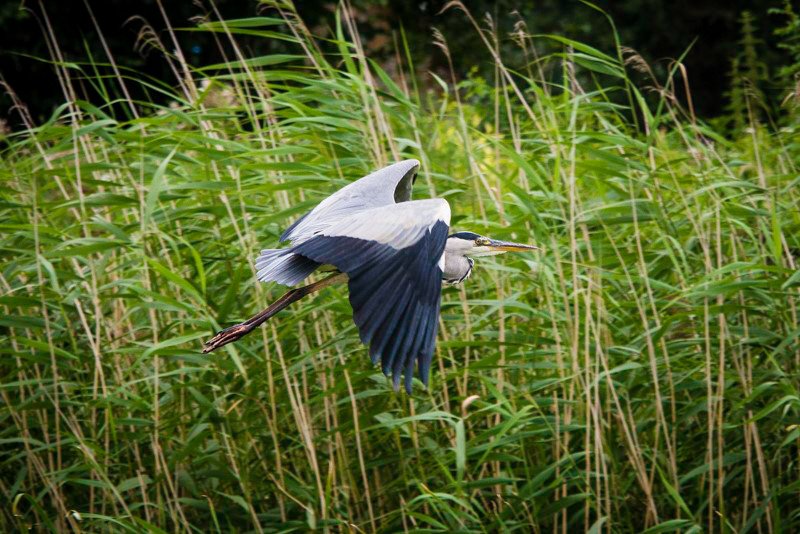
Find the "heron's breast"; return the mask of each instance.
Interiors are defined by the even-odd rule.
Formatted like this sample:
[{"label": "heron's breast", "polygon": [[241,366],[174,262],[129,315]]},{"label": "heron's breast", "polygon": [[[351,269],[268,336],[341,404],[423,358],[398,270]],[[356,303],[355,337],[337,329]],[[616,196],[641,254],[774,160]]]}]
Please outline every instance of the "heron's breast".
[{"label": "heron's breast", "polygon": [[469,277],[472,271],[475,262],[472,259],[465,256],[453,254],[445,254],[445,266],[442,277],[444,282],[450,284],[457,284],[461,283]]}]

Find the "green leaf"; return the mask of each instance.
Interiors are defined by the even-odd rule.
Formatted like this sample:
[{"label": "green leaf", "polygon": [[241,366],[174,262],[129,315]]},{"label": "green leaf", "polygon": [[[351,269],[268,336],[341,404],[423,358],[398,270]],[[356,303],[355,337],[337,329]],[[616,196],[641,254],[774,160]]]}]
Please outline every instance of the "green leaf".
[{"label": "green leaf", "polygon": [[144,224],[147,225],[150,221],[157,202],[161,193],[166,187],[165,177],[167,168],[171,160],[178,150],[178,145],[168,154],[168,156],[162,160],[152,178],[146,197],[143,215]]}]

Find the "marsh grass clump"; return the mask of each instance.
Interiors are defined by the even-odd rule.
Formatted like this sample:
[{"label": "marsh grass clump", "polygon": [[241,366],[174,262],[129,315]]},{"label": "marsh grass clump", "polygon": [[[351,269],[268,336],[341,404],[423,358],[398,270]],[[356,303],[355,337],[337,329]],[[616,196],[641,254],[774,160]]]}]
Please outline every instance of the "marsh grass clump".
[{"label": "marsh grass clump", "polygon": [[[507,65],[491,31],[458,4],[442,16],[468,17],[475,29],[475,54],[496,66],[494,80],[417,73],[401,31],[391,73],[366,56],[347,2],[336,11],[333,39],[318,41],[286,3],[252,18],[222,21],[212,13],[192,29],[144,32],[174,69],[176,80],[148,80],[102,58],[85,63],[60,58],[56,36],[48,35],[66,102],[44,124],[34,124],[24,112],[24,95],[13,95],[27,130],[4,136],[0,172],[0,332],[3,354],[0,417],[0,530],[155,531],[497,532],[791,532],[800,528],[798,513],[800,228],[797,117],[787,106],[777,128],[744,113],[741,132],[727,137],[693,116],[685,71],[675,62],[667,79],[640,86],[630,80],[631,69],[646,70],[643,58],[627,66],[622,48],[607,53],[561,36],[530,36],[521,24],[513,37],[527,61]],[[389,162],[406,158],[421,160],[417,195],[445,197],[454,207],[454,225],[545,247],[534,256],[483,261],[466,288],[446,288],[431,388],[396,395],[361,348],[344,291],[304,303],[218,354],[202,354],[202,339],[266,306],[284,289],[255,283],[252,260],[260,249],[275,244],[282,229],[335,189]],[[182,31],[213,32],[227,62],[193,69],[181,54]],[[290,52],[249,58],[237,38],[281,39]],[[173,105],[126,99],[124,88],[137,84],[170,97]],[[107,99],[90,103],[79,96],[87,85]],[[556,54],[538,54],[542,39],[560,47]]]}]

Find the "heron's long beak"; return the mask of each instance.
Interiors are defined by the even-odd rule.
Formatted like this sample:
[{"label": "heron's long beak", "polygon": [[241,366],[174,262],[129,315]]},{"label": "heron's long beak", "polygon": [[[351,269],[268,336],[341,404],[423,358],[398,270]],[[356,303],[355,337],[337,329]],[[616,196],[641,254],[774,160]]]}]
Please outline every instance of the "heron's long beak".
[{"label": "heron's long beak", "polygon": [[526,252],[540,249],[537,246],[497,240],[491,240],[490,244],[486,247],[490,250],[504,252]]}]

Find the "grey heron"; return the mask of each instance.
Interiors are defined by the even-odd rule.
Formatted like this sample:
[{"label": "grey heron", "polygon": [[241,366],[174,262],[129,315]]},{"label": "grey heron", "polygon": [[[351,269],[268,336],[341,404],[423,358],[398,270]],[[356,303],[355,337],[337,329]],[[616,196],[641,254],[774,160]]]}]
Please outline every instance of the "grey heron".
[{"label": "grey heron", "polygon": [[347,185],[327,198],[289,227],[280,237],[280,242],[291,241],[291,247],[262,250],[255,263],[258,280],[294,287],[322,266],[331,266],[336,272],[321,281],[291,290],[266,309],[246,321],[221,331],[205,344],[203,352],[208,353],[245,335],[293,302],[333,284],[347,283],[353,315],[362,343],[368,346],[373,365],[380,362],[384,374],[392,377],[394,389],[398,390],[401,376],[405,377],[405,389],[410,394],[415,363],[421,380],[427,386],[437,333],[442,283],[459,284],[471,274],[474,264],[473,258],[515,251],[536,250],[536,246],[495,240],[470,232],[459,232],[448,235],[450,222],[450,207],[445,199],[410,200],[419,165],[417,160],[410,159],[393,164]]}]

